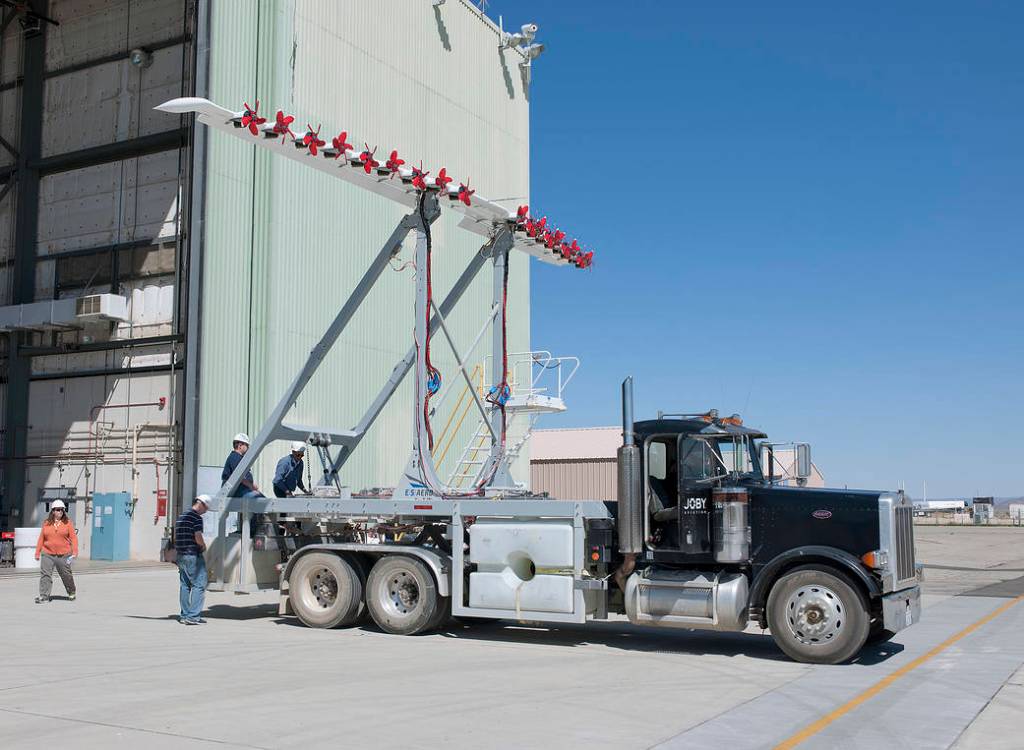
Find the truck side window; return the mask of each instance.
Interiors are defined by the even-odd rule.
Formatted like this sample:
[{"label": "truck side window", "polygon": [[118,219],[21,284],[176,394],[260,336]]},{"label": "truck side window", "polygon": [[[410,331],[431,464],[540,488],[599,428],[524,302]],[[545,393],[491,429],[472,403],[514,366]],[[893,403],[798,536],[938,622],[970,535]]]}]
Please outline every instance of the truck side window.
[{"label": "truck side window", "polygon": [[719,473],[714,470],[715,459],[710,454],[710,448],[705,441],[686,438],[682,444],[682,456],[681,465],[683,484],[705,479]]},{"label": "truck side window", "polygon": [[647,448],[647,480],[650,496],[650,508],[654,513],[677,505],[678,501],[676,458],[676,440],[656,438],[649,441]]}]

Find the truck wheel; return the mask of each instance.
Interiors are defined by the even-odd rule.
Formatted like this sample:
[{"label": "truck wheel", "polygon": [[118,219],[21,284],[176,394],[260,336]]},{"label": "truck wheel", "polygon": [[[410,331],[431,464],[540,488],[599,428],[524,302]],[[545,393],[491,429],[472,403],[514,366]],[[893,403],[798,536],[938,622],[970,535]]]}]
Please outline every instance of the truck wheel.
[{"label": "truck wheel", "polygon": [[409,635],[416,634],[434,626],[439,604],[436,584],[430,571],[420,560],[404,555],[392,555],[379,560],[371,570],[367,582],[366,602],[372,618],[381,629],[392,634]]},{"label": "truck wheel", "polygon": [[296,563],[289,576],[289,598],[293,611],[304,624],[311,627],[330,628],[352,624],[359,618],[363,592],[361,578],[347,561],[335,554],[322,552],[304,554]]},{"label": "truck wheel", "polygon": [[768,597],[768,621],[773,638],[782,651],[799,663],[836,664],[850,659],[860,651],[868,637],[870,617],[861,597],[851,584],[836,574],[820,569],[804,567],[786,574],[775,583]]}]

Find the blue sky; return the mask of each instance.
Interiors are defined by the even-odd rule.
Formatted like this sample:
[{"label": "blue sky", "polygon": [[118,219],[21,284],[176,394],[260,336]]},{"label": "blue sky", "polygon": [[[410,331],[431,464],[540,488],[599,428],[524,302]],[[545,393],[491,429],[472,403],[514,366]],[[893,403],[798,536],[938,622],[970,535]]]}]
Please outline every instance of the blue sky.
[{"label": "blue sky", "polygon": [[532,205],[597,250],[591,274],[533,265],[532,332],[534,347],[581,356],[584,365],[567,395],[571,412],[543,426],[585,426],[617,423],[619,381],[634,374],[641,418],[660,409],[737,411],[778,440],[807,440],[829,484],[891,489],[901,482],[917,497],[927,480],[929,496],[1023,495],[1024,259],[1024,4],[1011,2],[802,3],[494,0],[487,12],[510,28],[534,20],[548,49],[535,64],[531,97]]}]

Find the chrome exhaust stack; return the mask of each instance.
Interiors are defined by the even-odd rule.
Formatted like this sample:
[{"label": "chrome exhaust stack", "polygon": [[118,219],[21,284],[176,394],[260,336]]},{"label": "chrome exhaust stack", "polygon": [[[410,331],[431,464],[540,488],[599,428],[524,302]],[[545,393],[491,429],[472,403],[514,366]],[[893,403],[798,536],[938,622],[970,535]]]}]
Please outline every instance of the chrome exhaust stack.
[{"label": "chrome exhaust stack", "polygon": [[635,443],[635,437],[633,427],[633,379],[629,375],[622,384],[623,445],[617,451],[618,507],[617,527],[620,553],[624,555],[635,555],[643,551],[643,542],[642,471],[640,449]]}]

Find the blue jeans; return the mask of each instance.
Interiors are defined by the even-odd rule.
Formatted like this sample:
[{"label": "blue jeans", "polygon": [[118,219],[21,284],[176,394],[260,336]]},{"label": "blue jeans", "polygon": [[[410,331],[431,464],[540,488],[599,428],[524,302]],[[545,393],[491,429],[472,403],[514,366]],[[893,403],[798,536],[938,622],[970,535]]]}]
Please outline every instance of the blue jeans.
[{"label": "blue jeans", "polygon": [[180,586],[180,597],[181,619],[194,620],[199,617],[204,605],[205,590],[208,582],[207,571],[204,557],[200,554],[178,555],[177,563],[179,568]]}]

